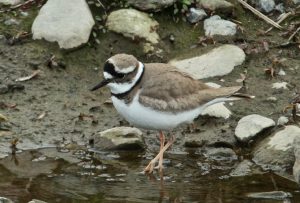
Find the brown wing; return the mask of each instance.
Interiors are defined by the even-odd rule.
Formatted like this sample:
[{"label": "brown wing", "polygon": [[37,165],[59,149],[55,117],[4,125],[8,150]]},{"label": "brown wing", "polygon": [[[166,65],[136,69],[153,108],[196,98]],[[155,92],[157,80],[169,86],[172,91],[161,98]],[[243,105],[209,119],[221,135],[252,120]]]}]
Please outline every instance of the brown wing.
[{"label": "brown wing", "polygon": [[199,81],[184,73],[180,72],[172,66],[159,64],[149,64],[148,67],[146,65],[147,74],[142,86],[142,91],[141,89],[139,100],[143,105],[162,111],[172,111],[176,112],[195,108],[212,100],[219,97],[226,97],[231,95],[240,89],[240,87],[236,87],[218,88],[219,89],[212,88]]}]

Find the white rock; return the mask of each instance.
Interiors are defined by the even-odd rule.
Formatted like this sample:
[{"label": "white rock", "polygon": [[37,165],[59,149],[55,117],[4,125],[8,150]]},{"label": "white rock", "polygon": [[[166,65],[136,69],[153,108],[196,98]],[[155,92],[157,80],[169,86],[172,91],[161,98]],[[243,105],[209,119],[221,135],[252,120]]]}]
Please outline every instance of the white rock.
[{"label": "white rock", "polygon": [[187,20],[191,23],[196,23],[203,19],[207,16],[206,12],[202,9],[192,8],[190,8],[190,10],[188,14],[187,15]]},{"label": "white rock", "polygon": [[33,199],[27,203],[47,203],[47,202],[40,200],[36,199]]},{"label": "white rock", "polygon": [[255,114],[254,114],[243,117],[244,118],[240,119],[235,130],[235,134],[238,140],[244,142],[246,142],[255,137],[258,133],[267,128],[275,125],[275,122],[271,119]]},{"label": "white rock", "polygon": [[218,103],[210,106],[205,109],[201,114],[202,115],[207,115],[209,116],[221,118],[228,119],[231,115],[232,114],[231,111],[224,106],[224,102],[220,103]]},{"label": "white rock", "polygon": [[286,82],[277,82],[272,84],[272,88],[277,89],[288,89],[287,85],[288,87],[288,83]]},{"label": "white rock", "polygon": [[284,116],[280,116],[277,122],[277,125],[284,125],[288,123],[289,121],[289,119],[288,118]]},{"label": "white rock", "polygon": [[292,125],[288,125],[290,126],[286,126],[285,129],[278,132],[272,137],[271,138],[268,143],[268,147],[266,148],[272,148],[276,150],[286,151],[287,150],[291,148],[295,138],[298,137],[300,137],[300,128]]},{"label": "white rock", "polygon": [[159,36],[156,31],[155,31],[158,26],[158,22],[150,18],[146,13],[138,11],[134,9],[119,9],[121,10],[114,11],[108,16],[106,24],[109,30],[122,34],[126,37],[130,38],[135,39],[136,37],[144,39],[149,42],[156,44],[159,42]]},{"label": "white rock", "polygon": [[220,35],[225,36],[232,36],[236,34],[237,26],[236,24],[230,21],[221,19],[221,17],[216,15],[209,18],[204,21],[204,25],[205,35],[208,36]]},{"label": "white rock", "polygon": [[[226,119],[230,117],[232,113],[231,112],[228,108],[225,107],[225,102],[221,102],[223,103],[218,103],[210,106],[205,109],[201,114],[202,115],[206,115],[214,117],[222,118]],[[210,82],[208,83],[204,83],[207,85],[214,88],[219,88],[222,86],[215,83]]]},{"label": "white rock", "polygon": [[244,62],[245,58],[245,54],[243,50],[238,47],[234,45],[224,45],[214,49],[206,54],[199,56],[182,60],[174,60],[170,61],[170,64],[175,66],[179,69],[192,75],[197,79],[201,79],[206,78],[225,75],[229,73],[233,70],[235,66],[240,65]]},{"label": "white rock", "polygon": [[92,28],[95,23],[89,8],[85,0],[48,0],[46,4],[42,7],[37,17],[34,21],[32,27],[33,39],[41,39],[43,38],[48,41],[52,42],[57,41],[61,49],[62,48],[67,49],[76,47],[87,42],[89,38],[90,34]]},{"label": "white rock", "polygon": [[22,1],[18,0],[0,0],[0,4],[9,5],[15,5],[20,3]]},{"label": "white rock", "polygon": [[279,73],[278,71],[278,75],[283,76],[287,75],[286,74],[286,73],[283,69],[280,69]]}]

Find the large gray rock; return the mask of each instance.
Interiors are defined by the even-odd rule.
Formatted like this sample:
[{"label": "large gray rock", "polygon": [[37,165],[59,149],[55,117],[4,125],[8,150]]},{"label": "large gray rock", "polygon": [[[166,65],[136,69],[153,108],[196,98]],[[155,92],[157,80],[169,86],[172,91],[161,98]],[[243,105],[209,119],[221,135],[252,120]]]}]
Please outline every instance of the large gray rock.
[{"label": "large gray rock", "polygon": [[292,125],[288,126],[262,141],[255,149],[253,155],[253,161],[259,165],[263,168],[267,170],[272,170],[281,173],[291,169],[295,161],[294,148],[293,144],[295,140],[300,138],[300,128]]},{"label": "large gray rock", "polygon": [[90,34],[92,28],[95,23],[89,8],[85,0],[48,0],[46,4],[42,7],[37,17],[34,21],[32,27],[33,39],[41,39],[43,38],[48,41],[52,42],[57,41],[61,49],[62,48],[67,49],[76,47],[87,42],[89,38]]},{"label": "large gray rock", "polygon": [[155,44],[159,43],[159,36],[156,32],[156,30],[158,26],[158,22],[152,19],[145,13],[138,11],[134,9],[120,9],[109,14],[106,24],[109,30],[119,33],[123,35],[132,39],[139,38],[144,39],[149,42]]},{"label": "large gray rock", "polygon": [[244,62],[245,58],[245,54],[243,50],[237,46],[233,45],[224,45],[214,49],[206,54],[199,56],[182,60],[173,60],[169,63],[175,66],[182,71],[190,74],[197,79],[201,79],[206,78],[225,75],[229,73],[233,70],[235,66],[240,65]]},{"label": "large gray rock", "polygon": [[127,0],[127,3],[132,6],[140,10],[147,11],[159,11],[174,4],[177,1],[175,0]]},{"label": "large gray rock", "polygon": [[21,0],[0,0],[0,4],[9,5],[15,5],[21,2]]},{"label": "large gray rock", "polygon": [[237,29],[237,25],[234,23],[230,21],[221,19],[221,17],[217,15],[215,15],[209,18],[204,21],[204,25],[205,35],[208,36],[212,36],[216,35],[223,36],[232,36],[236,34]]},{"label": "large gray rock", "polygon": [[235,135],[239,141],[243,142],[247,142],[252,139],[259,133],[265,129],[270,127],[275,126],[275,122],[272,119],[261,116],[256,114],[252,114],[244,117],[241,119],[239,121],[235,130]]},{"label": "large gray rock", "polygon": [[141,131],[139,129],[130,127],[114,127],[116,128],[109,129],[101,132],[97,135],[95,135],[94,142],[94,147],[103,150],[136,150],[143,149],[145,146]]},{"label": "large gray rock", "polygon": [[294,150],[295,162],[293,168],[293,175],[295,180],[299,185],[300,183],[300,138],[296,138],[294,144]]},{"label": "large gray rock", "polygon": [[224,0],[200,0],[199,3],[201,7],[207,10],[212,11],[215,13],[219,13],[230,14],[232,13],[234,8],[233,4]]}]

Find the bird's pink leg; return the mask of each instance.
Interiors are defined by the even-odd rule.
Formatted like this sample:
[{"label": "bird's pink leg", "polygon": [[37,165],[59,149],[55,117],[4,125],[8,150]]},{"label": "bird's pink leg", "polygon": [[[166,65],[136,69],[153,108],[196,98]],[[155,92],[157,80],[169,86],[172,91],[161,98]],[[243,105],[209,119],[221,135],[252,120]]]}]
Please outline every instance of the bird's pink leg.
[{"label": "bird's pink leg", "polygon": [[156,162],[161,158],[163,158],[163,154],[172,144],[175,140],[175,138],[173,135],[168,141],[164,147],[163,145],[163,147],[160,151],[156,156],[154,159],[152,159],[144,170],[145,173],[152,173]]},{"label": "bird's pink leg", "polygon": [[[160,151],[163,149],[165,141],[165,137],[162,131],[159,132],[160,136]],[[159,158],[159,163],[158,168],[161,173],[163,169],[163,152]]]}]

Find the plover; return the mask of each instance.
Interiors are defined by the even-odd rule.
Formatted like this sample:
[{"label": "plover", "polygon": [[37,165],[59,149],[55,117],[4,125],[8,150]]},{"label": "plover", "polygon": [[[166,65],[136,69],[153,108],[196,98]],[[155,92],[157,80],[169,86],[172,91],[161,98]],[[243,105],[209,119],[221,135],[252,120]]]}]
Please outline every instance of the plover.
[{"label": "plover", "polygon": [[229,101],[245,98],[254,98],[245,94],[239,93],[241,86],[214,88],[208,86],[200,81],[168,64],[160,63],[143,63],[137,60],[134,56],[125,54],[117,54],[108,59],[104,65],[103,75],[104,79],[101,82],[91,89],[93,91],[105,86],[110,87],[112,102],[119,114],[135,127],[152,130],[158,130],[160,135],[160,150],[156,157],[152,159],[144,171],[150,173],[152,172],[157,161],[159,161],[158,168],[162,171],[163,154],[174,141],[174,135],[165,145],[165,138],[163,131],[174,129],[178,126],[185,123],[192,123],[195,118],[199,116],[204,109],[209,106],[220,102]]}]

